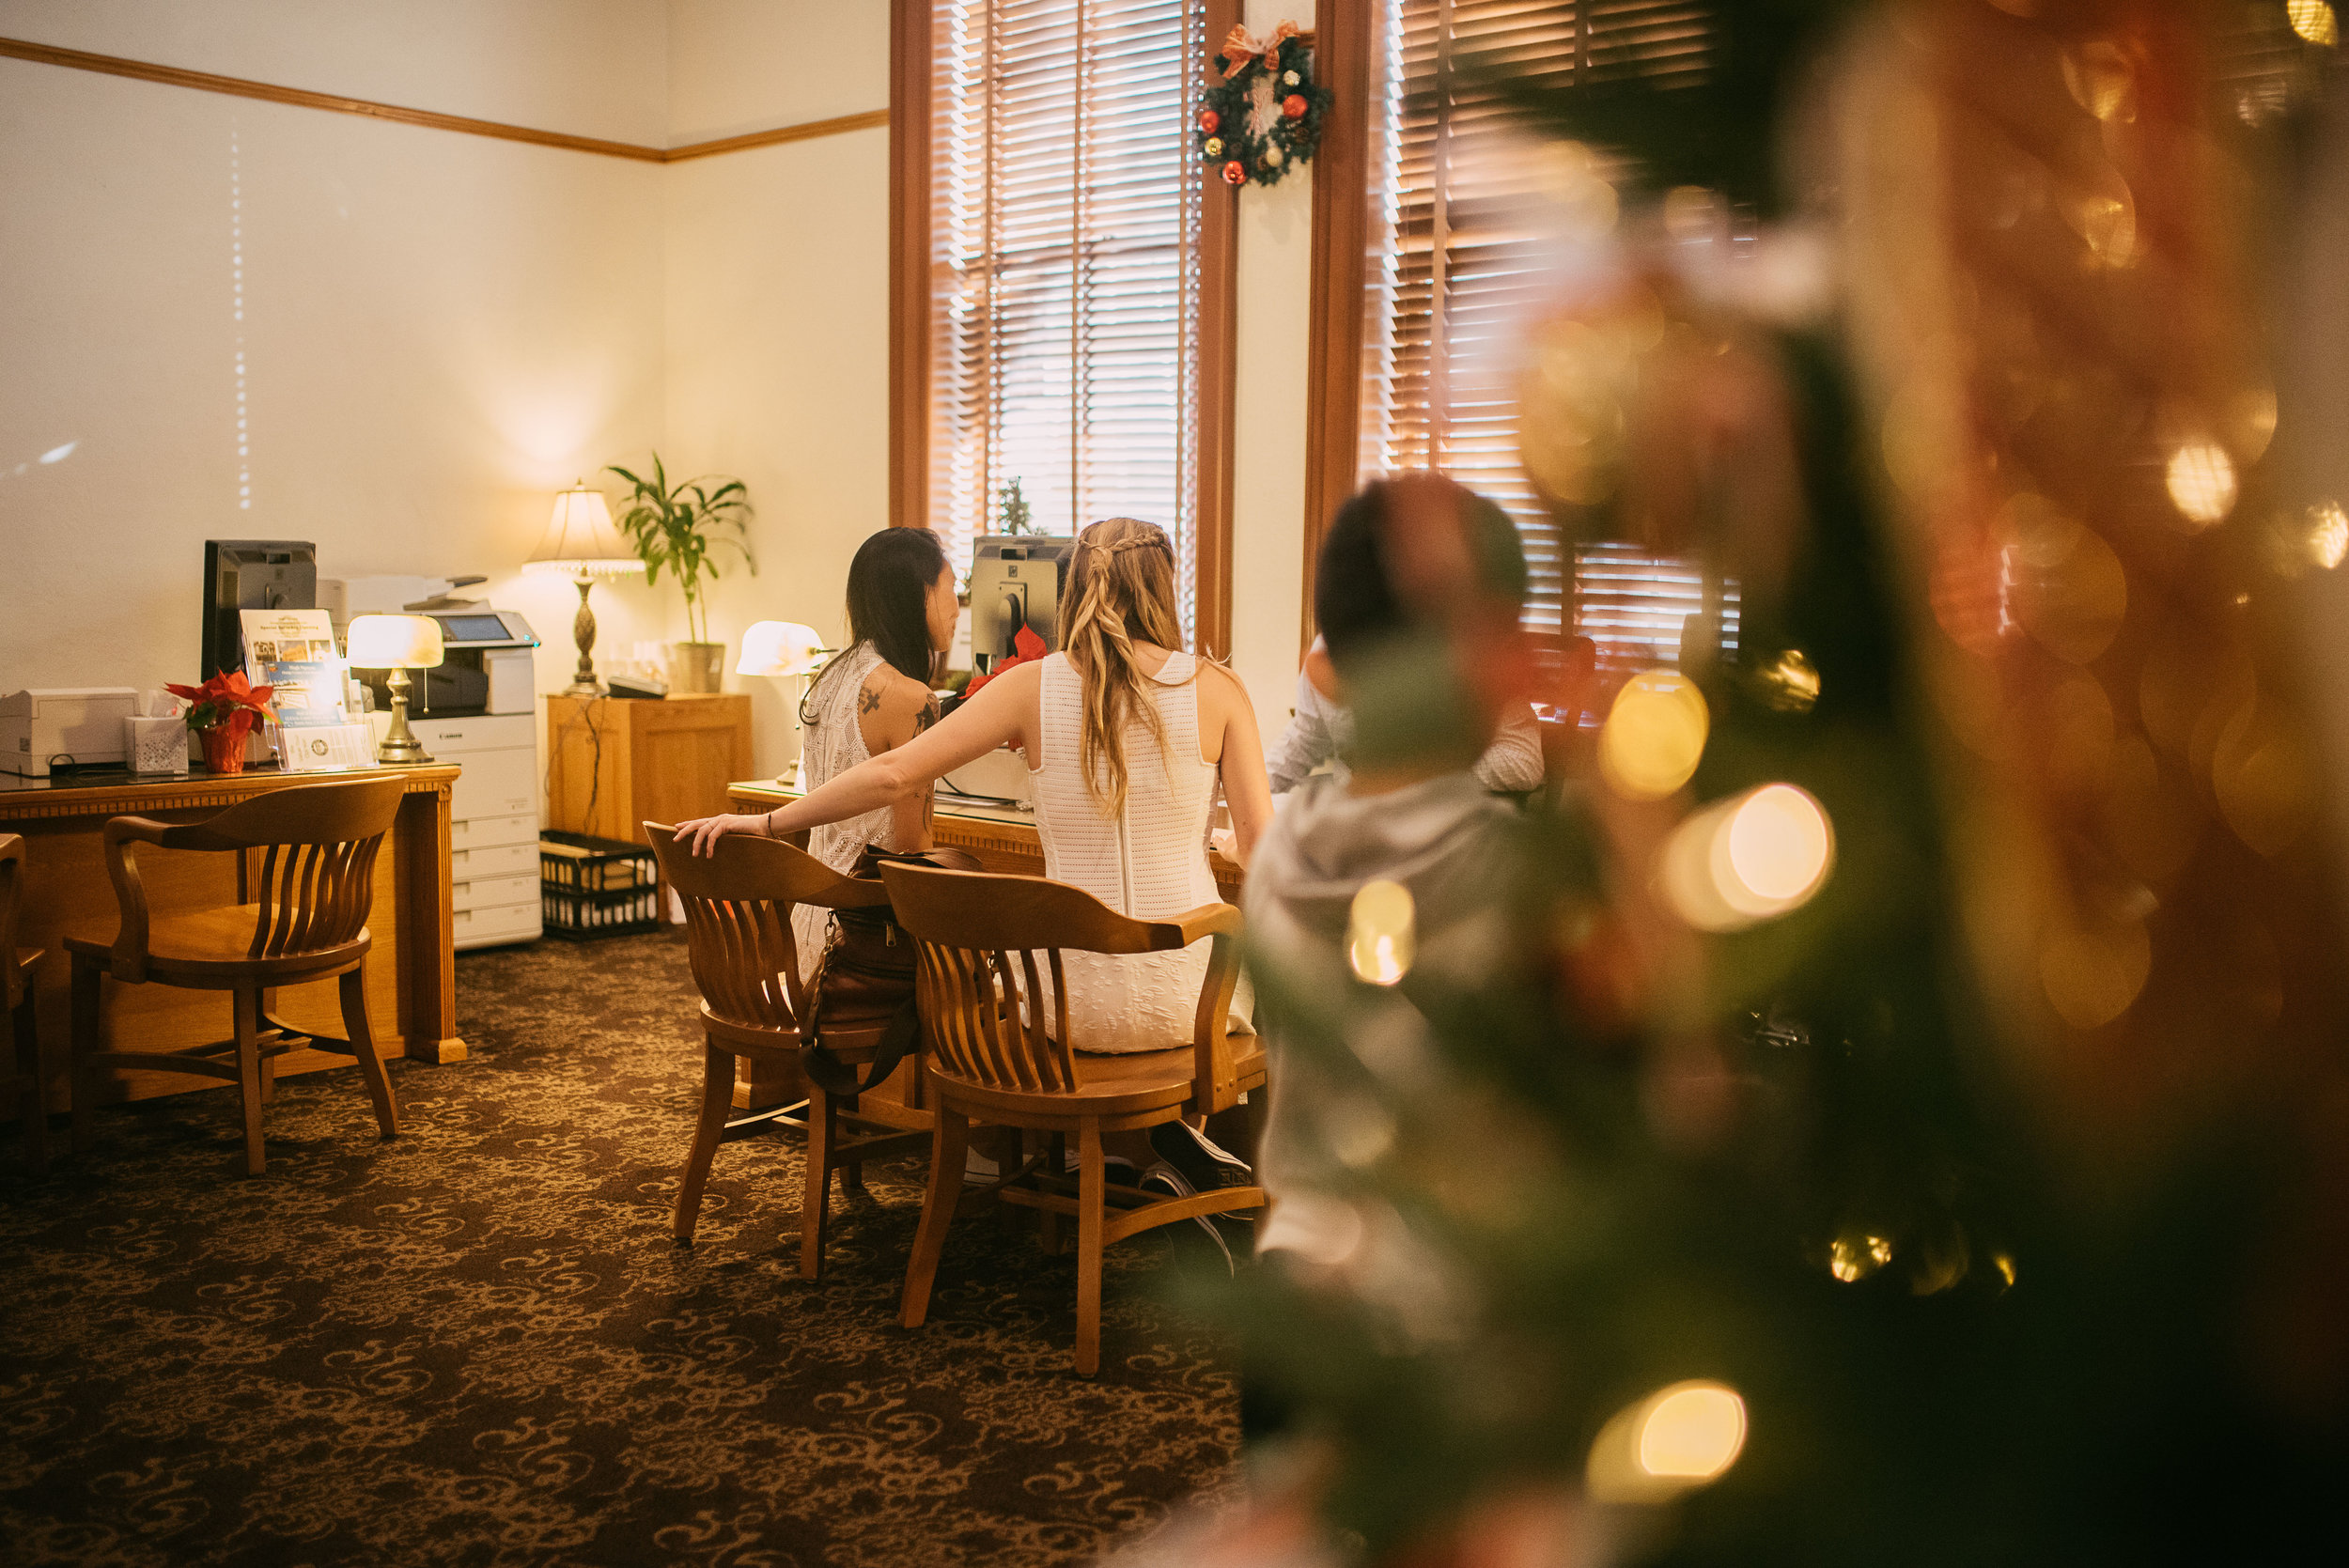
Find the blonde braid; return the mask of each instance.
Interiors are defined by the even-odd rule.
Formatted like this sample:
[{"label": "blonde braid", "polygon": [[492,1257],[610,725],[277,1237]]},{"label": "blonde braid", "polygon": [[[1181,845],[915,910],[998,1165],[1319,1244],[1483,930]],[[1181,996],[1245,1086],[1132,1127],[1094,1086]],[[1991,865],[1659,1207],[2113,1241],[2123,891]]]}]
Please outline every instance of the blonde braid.
[{"label": "blonde braid", "polygon": [[1179,652],[1180,633],[1173,598],[1173,550],[1163,532],[1154,525],[1125,518],[1099,521],[1081,532],[1071,569],[1070,594],[1063,599],[1059,644],[1081,675],[1085,704],[1079,760],[1088,786],[1107,816],[1123,815],[1130,778],[1123,739],[1128,722],[1138,716],[1151,733],[1164,764],[1165,733],[1162,720],[1136,660],[1129,623],[1137,624],[1143,639]]}]

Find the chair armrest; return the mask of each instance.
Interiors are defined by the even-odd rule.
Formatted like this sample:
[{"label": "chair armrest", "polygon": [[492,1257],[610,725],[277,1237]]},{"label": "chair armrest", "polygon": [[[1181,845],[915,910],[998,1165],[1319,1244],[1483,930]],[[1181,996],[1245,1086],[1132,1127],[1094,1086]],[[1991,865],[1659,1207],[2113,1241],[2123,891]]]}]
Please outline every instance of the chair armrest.
[{"label": "chair armrest", "polygon": [[111,971],[118,981],[136,984],[145,981],[149,930],[149,913],[144,888],[130,846],[137,842],[164,846],[174,831],[174,825],[138,816],[120,816],[110,819],[103,830],[102,840],[108,872],[117,893],[121,923],[111,958]]},{"label": "chair armrest", "polygon": [[1237,933],[1243,928],[1243,914],[1236,906],[1214,902],[1168,919],[1149,923],[1154,949],[1169,949],[1186,947],[1206,936]]},{"label": "chair armrest", "polygon": [[1213,939],[1194,1024],[1194,1069],[1192,1109],[1203,1116],[1214,1114],[1237,1103],[1238,1086],[1229,1036],[1229,1010],[1238,977],[1238,911],[1228,906],[1216,906],[1232,916],[1228,923],[1219,918],[1209,929]]}]

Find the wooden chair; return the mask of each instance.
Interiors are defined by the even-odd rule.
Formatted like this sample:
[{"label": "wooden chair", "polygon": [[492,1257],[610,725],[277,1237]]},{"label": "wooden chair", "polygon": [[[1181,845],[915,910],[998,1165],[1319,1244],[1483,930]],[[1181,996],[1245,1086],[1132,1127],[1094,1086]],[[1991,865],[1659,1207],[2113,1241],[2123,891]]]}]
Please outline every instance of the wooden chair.
[{"label": "wooden chair", "polygon": [[[113,818],[102,840],[119,907],[119,928],[112,937],[69,933],[64,943],[71,958],[72,1126],[75,1150],[87,1148],[99,1067],[118,1066],[216,1077],[240,1084],[248,1173],[265,1170],[261,1110],[273,1090],[273,1058],[301,1044],[357,1058],[383,1139],[397,1137],[397,1110],[387,1074],[375,1048],[365,990],[375,861],[398,809],[404,785],[398,777],[288,786],[241,802],[200,823],[174,825],[134,815]],[[231,992],[233,1032],[227,1041],[165,1049],[101,1049],[101,980],[109,975],[118,982]],[[151,916],[132,848],[136,846],[239,854],[239,905]],[[267,1014],[264,994],[272,987],[337,977],[347,1039],[310,1036]]]},{"label": "wooden chair", "polygon": [[[886,906],[889,896],[879,884],[844,876],[787,843],[738,834],[722,837],[710,857],[697,857],[676,842],[674,828],[649,821],[644,825],[668,885],[679,894],[688,917],[690,962],[700,993],[705,1038],[703,1098],[675,1206],[674,1234],[679,1244],[692,1242],[708,1171],[731,1110],[737,1059],[780,1061],[795,1076],[807,1000],[790,916],[796,904],[837,909]],[[920,1149],[928,1143],[933,1117],[919,1102],[921,1074],[917,1063],[910,1104],[832,1094],[808,1081],[807,1144],[801,1210],[801,1272],[805,1279],[820,1278],[832,1172],[860,1172],[863,1160]],[[871,1064],[883,1031],[854,1032],[826,1028],[825,1045],[844,1065]]]},{"label": "wooden chair", "polygon": [[0,1001],[11,1021],[14,1046],[14,1072],[0,1075],[0,1094],[8,1094],[23,1125],[29,1167],[36,1174],[47,1171],[46,1113],[36,1022],[33,972],[45,953],[42,949],[19,950],[15,945],[23,894],[25,853],[21,835],[0,833]]},{"label": "wooden chair", "polygon": [[[1136,1205],[1109,1217],[1102,1136],[1225,1110],[1266,1080],[1266,1058],[1255,1035],[1230,1035],[1226,1019],[1237,976],[1238,908],[1217,903],[1162,922],[1128,919],[1079,889],[1044,879],[887,865],[881,870],[898,922],[917,940],[918,984],[935,1116],[930,1178],[900,1311],[908,1327],[923,1324],[938,1263],[959,1194],[968,1126],[974,1119],[1049,1133],[1048,1153],[997,1188],[1000,1200],[1077,1219],[1078,1239],[1077,1371],[1090,1376],[1098,1367],[1101,1261],[1104,1247],[1145,1230],[1198,1216],[1264,1205],[1264,1190],[1252,1185],[1168,1200],[1121,1187],[1118,1197]],[[1183,948],[1206,936],[1214,939],[1190,1047],[1130,1054],[1079,1056],[1084,1020],[1070,1018],[1063,979],[1063,950],[1130,955]],[[1059,1149],[1069,1134],[1077,1140],[1080,1171],[1071,1195]],[[1046,971],[1052,979],[1049,1005],[1039,978]]]}]

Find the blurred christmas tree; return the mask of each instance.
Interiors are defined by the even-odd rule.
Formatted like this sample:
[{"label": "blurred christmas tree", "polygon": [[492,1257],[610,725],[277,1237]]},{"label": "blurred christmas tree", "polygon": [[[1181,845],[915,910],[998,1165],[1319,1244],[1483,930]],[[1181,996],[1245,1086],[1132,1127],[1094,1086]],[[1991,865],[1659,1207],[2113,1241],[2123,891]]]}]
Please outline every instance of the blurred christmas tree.
[{"label": "blurred christmas tree", "polygon": [[[2304,631],[2309,585],[2349,553],[2349,520],[2295,478],[2292,390],[2271,376],[2252,236],[2278,236],[2295,129],[2336,41],[2328,8],[2076,0],[1934,0],[1887,7],[1761,0],[1716,8],[1707,83],[1664,94],[1633,82],[1527,90],[1505,62],[1461,56],[1541,132],[1619,148],[1666,194],[1645,226],[1627,210],[1610,282],[1535,329],[1523,412],[1527,466],[1578,537],[1627,537],[1741,584],[1736,650],[1697,625],[1678,667],[1634,679],[1613,702],[1589,787],[1524,824],[1511,926],[1525,938],[1513,986],[1459,986],[1423,968],[1400,983],[1427,1022],[1423,1061],[1371,1025],[1380,989],[1299,953],[1259,953],[1260,995],[1325,1094],[1306,1115],[1359,1241],[1241,1281],[1252,1373],[1291,1404],[1300,1498],[1376,1562],[2228,1560],[2313,1532],[2349,1437],[2349,1021],[2329,766]],[[1750,267],[1794,246],[1779,220],[1807,220],[1845,279],[1834,314],[1804,324],[1688,280],[1689,213]],[[1438,652],[1358,705],[1425,703],[1405,685],[1456,678]]]}]

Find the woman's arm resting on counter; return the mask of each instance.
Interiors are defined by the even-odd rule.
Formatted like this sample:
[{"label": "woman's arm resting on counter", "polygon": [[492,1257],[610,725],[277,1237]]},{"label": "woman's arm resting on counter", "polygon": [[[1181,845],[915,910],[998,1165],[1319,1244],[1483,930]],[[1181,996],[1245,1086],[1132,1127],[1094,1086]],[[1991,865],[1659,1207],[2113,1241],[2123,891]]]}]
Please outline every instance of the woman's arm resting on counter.
[{"label": "woman's arm resting on counter", "polygon": [[718,838],[728,832],[749,832],[782,837],[891,804],[1001,745],[1023,739],[1028,715],[1034,711],[1041,666],[1025,665],[1005,673],[941,722],[916,735],[911,741],[835,776],[800,800],[789,802],[765,815],[723,815],[680,824],[677,831],[696,854],[708,855]]},{"label": "woman's arm resting on counter", "polygon": [[1219,768],[1233,825],[1234,847],[1229,857],[1244,868],[1273,815],[1259,730],[1245,686],[1227,671],[1210,666],[1213,676],[1228,684],[1234,698],[1224,726]]}]

